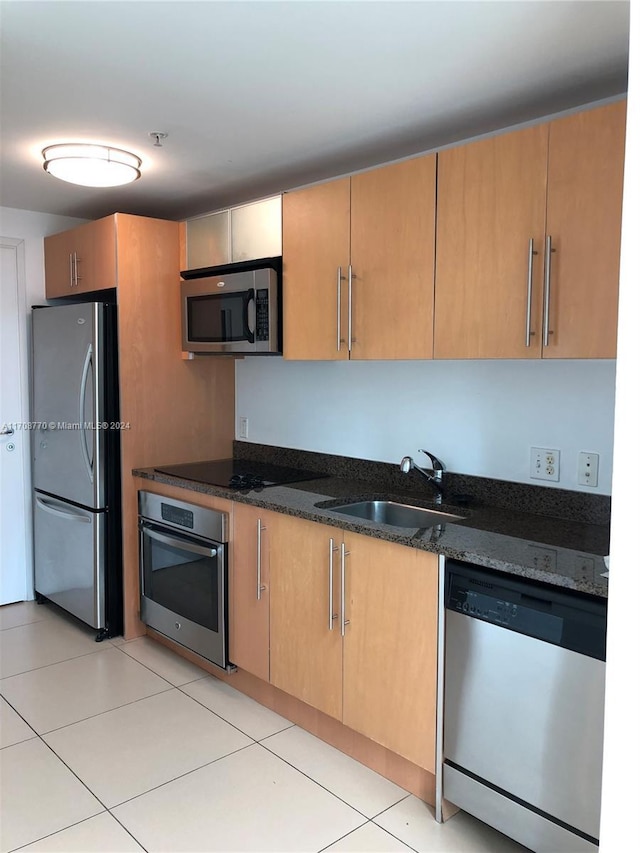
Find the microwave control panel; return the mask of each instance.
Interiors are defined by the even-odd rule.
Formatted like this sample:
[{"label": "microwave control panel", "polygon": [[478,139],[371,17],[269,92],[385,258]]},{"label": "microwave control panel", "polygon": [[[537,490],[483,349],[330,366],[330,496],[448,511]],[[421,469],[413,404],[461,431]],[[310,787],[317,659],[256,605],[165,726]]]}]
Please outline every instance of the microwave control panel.
[{"label": "microwave control panel", "polygon": [[255,335],[257,341],[269,341],[269,294],[268,289],[264,288],[256,290],[256,328]]}]

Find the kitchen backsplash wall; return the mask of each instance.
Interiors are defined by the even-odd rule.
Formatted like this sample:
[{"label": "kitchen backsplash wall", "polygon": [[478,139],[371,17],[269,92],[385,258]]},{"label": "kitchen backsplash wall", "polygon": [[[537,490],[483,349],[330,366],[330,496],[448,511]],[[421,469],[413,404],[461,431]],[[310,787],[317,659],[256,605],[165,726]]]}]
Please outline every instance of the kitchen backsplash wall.
[{"label": "kitchen backsplash wall", "polygon": [[[428,461],[417,449],[425,448],[438,456],[451,471],[513,481],[604,494],[611,494],[615,369],[615,361],[451,361],[381,362],[288,362],[281,359],[251,358],[236,361],[236,439],[241,439],[239,418],[248,418],[247,441],[397,463],[405,455],[412,455],[420,465]],[[556,483],[529,478],[530,447],[560,449],[560,480]],[[578,452],[584,451],[599,453],[599,478],[597,488],[579,486],[577,480]]]}]

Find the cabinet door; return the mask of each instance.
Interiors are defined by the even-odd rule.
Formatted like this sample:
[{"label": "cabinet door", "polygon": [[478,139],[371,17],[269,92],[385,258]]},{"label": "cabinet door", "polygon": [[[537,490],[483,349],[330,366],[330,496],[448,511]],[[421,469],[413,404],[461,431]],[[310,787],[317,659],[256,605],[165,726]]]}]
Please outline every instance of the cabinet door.
[{"label": "cabinet door", "polygon": [[76,236],[78,228],[50,236],[44,238],[45,282],[45,294],[47,298],[55,298],[70,295],[76,292],[75,283],[75,273],[73,253],[77,243]]},{"label": "cabinet door", "polygon": [[235,502],[233,516],[233,547],[231,587],[232,591],[230,635],[230,659],[234,664],[264,680],[269,681],[269,622],[270,588],[269,561],[270,552],[269,541],[272,514],[267,511]]},{"label": "cabinet door", "polygon": [[226,210],[211,214],[186,221],[186,269],[191,270],[229,263],[231,259],[230,244],[230,210]]},{"label": "cabinet door", "polygon": [[[346,178],[283,195],[283,269],[284,357],[289,359],[328,360],[348,358],[346,316],[346,279],[350,254],[350,178]],[[344,280],[339,283],[338,276],[340,267]]]},{"label": "cabinet door", "polygon": [[435,725],[436,703],[438,559],[437,555],[355,534],[344,534],[347,551],[347,624],[344,645],[344,724],[430,771],[435,773]]},{"label": "cabinet door", "polygon": [[436,155],[429,155],[353,176],[351,180],[351,260],[354,277],[352,303],[354,336],[351,359],[427,359],[433,356],[433,328]]},{"label": "cabinet door", "polygon": [[116,263],[116,223],[115,216],[109,216],[56,235],[45,238],[45,288],[47,299],[117,287]]},{"label": "cabinet door", "polygon": [[[329,617],[337,613],[339,570],[338,550],[334,555],[333,584],[330,572],[330,545],[332,536],[337,546],[341,540],[340,531],[315,523],[281,515],[275,519],[270,532],[271,560],[271,684],[337,719],[342,718],[342,642],[338,620]],[[333,587],[334,601],[330,600],[330,587]]]},{"label": "cabinet door", "polygon": [[[448,149],[438,154],[438,182],[434,357],[439,358],[539,358],[541,351],[541,307],[546,195],[548,128],[546,124]],[[533,238],[531,297],[529,309],[529,246]],[[531,337],[526,336],[528,315],[531,323]]]},{"label": "cabinet door", "polygon": [[544,358],[616,358],[619,267],[626,110],[626,101],[621,101],[550,122],[547,234],[552,240],[552,248],[549,285],[549,343],[543,349]]},{"label": "cabinet door", "polygon": [[88,292],[117,287],[116,250],[116,219],[113,215],[84,225],[77,229],[79,241],[77,249],[78,281],[77,291]]}]

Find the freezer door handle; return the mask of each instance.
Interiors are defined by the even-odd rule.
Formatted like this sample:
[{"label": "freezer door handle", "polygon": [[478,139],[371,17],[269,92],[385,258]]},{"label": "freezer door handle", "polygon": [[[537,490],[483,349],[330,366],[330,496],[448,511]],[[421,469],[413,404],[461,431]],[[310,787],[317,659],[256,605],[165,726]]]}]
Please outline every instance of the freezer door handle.
[{"label": "freezer door handle", "polygon": [[72,512],[59,508],[64,504],[36,495],[35,499],[37,504],[45,511],[55,515],[63,517],[67,520],[83,523],[91,523],[91,517],[77,512]]},{"label": "freezer door handle", "polygon": [[[78,420],[81,446],[83,457],[89,478],[92,484],[94,480],[94,475],[93,466],[89,454],[89,449],[87,445],[87,432],[86,425],[84,421],[85,414],[86,396],[88,380],[93,360],[93,349],[91,344],[88,346],[83,367],[79,399],[79,413]],[[97,430],[97,424],[93,425]]]}]

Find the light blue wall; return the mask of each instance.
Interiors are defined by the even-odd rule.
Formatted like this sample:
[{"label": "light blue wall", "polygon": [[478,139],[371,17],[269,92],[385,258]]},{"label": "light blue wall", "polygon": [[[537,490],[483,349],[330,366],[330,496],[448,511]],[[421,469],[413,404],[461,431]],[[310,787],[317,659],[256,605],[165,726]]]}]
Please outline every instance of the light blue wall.
[{"label": "light blue wall", "polygon": [[[554,486],[611,494],[615,361],[456,361],[384,362],[287,362],[281,359],[247,358],[236,362],[236,438],[240,416],[249,418],[249,441],[392,462],[423,447],[438,455],[452,471],[515,481],[549,485],[529,478],[530,446],[560,449],[560,481]],[[593,489],[577,485],[577,455],[582,450],[600,453],[599,487]]]}]

